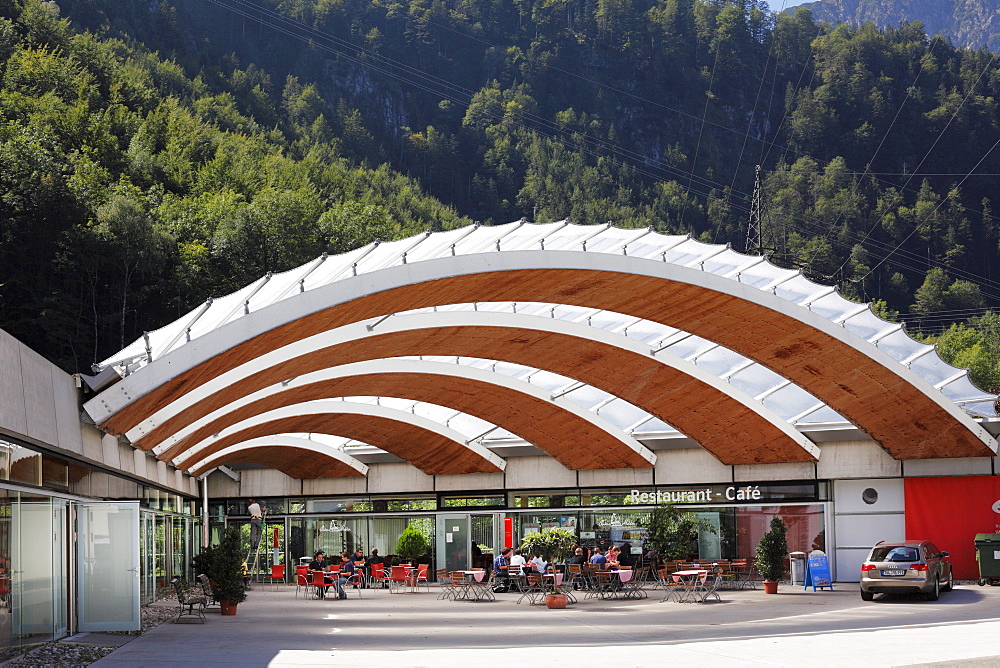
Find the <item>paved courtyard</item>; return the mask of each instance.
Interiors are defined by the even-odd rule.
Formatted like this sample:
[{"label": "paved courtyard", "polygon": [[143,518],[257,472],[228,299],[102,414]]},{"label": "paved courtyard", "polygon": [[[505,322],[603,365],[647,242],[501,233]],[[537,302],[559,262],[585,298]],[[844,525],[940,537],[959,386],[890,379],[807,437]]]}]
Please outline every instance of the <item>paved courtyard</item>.
[{"label": "paved courtyard", "polygon": [[722,603],[697,604],[661,603],[658,596],[640,601],[584,600],[561,611],[519,604],[515,594],[498,595],[496,602],[456,602],[437,599],[438,588],[406,595],[364,589],[360,600],[353,590],[348,600],[302,600],[291,586],[275,591],[258,584],[232,618],[210,611],[205,624],[164,624],[113,652],[94,666],[324,666],[593,665],[638,666],[664,662],[698,666],[897,666],[941,663],[966,666],[1000,666],[1000,621],[995,620],[1000,604],[1000,588],[963,585],[933,603],[909,597],[861,602],[855,584],[840,584],[835,591],[814,592],[784,584],[778,595],[769,596],[760,591],[722,592]]}]

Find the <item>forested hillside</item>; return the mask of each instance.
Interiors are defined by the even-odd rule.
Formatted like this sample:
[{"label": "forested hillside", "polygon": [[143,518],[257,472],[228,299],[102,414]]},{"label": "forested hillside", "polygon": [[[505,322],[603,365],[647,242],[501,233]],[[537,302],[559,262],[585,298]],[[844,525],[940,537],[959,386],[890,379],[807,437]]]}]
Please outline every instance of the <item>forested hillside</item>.
[{"label": "forested hillside", "polygon": [[920,21],[929,35],[941,35],[949,39],[958,46],[973,48],[986,47],[995,50],[1000,46],[1000,3],[995,0],[818,0],[802,5],[813,12],[816,20],[834,23],[847,22],[856,25],[871,22],[880,27],[897,26],[903,22]]},{"label": "forested hillside", "polygon": [[[881,31],[873,26],[825,28],[806,10],[775,16],[758,0],[480,0],[446,4],[433,0],[164,0],[147,2],[0,0],[1,113],[0,160],[0,325],[68,368],[79,369],[200,302],[261,275],[369,241],[475,221],[504,222],[520,218],[645,226],[745,248],[755,165],[762,165],[764,248],[775,259],[860,300],[883,299],[885,311],[920,314],[929,329],[979,313],[1000,299],[992,268],[1000,254],[994,183],[1000,167],[997,95],[1000,65],[987,50],[962,50],[911,25]],[[985,384],[996,365],[992,340],[965,337],[955,356],[980,345]]]}]

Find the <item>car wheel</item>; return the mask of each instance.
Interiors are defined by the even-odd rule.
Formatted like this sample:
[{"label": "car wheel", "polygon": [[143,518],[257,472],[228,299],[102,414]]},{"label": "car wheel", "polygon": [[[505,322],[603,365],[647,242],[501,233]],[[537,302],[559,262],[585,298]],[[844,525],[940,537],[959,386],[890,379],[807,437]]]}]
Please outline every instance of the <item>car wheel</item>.
[{"label": "car wheel", "polygon": [[868,592],[861,590],[860,592],[862,601],[872,601],[874,597],[874,592]]},{"label": "car wheel", "polygon": [[982,578],[978,580],[978,586],[982,587],[987,585],[988,584],[988,580],[984,578]]},{"label": "car wheel", "polygon": [[925,594],[926,600],[930,601],[934,601],[938,600],[940,592],[940,583],[938,578],[935,578],[931,590]]},{"label": "car wheel", "polygon": [[942,586],[941,591],[946,591],[944,592],[952,591],[954,587],[954,575],[952,572],[946,585]]}]

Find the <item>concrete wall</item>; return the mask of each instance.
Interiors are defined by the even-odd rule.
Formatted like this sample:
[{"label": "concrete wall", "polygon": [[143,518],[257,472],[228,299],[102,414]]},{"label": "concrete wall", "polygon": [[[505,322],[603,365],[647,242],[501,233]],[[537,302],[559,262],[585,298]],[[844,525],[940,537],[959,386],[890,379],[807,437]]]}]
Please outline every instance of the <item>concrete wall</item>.
[{"label": "concrete wall", "polygon": [[[4,331],[0,330],[0,439],[6,437],[37,446],[82,462],[110,468],[179,493],[198,494],[196,481],[172,467],[101,432],[93,426],[80,421],[81,403],[85,396],[72,375],[66,373]],[[73,490],[81,494],[113,498],[135,497],[137,490],[136,483],[114,479],[106,474],[92,474],[73,484]]]}]

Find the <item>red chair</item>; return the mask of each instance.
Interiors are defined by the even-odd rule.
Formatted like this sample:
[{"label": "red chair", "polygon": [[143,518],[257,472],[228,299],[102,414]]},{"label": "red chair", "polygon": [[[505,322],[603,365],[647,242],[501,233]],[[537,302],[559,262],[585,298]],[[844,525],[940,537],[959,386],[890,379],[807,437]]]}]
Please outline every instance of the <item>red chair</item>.
[{"label": "red chair", "polygon": [[358,592],[359,598],[363,598],[361,594],[364,582],[364,577],[363,572],[359,570],[355,570],[353,574],[349,578],[345,578],[345,582],[343,584],[346,593],[348,587],[353,587]]},{"label": "red chair", "polygon": [[419,564],[418,569],[416,573],[414,583],[413,583],[415,587],[418,586],[421,581],[423,581],[429,593],[429,581],[427,575],[429,568],[429,564]]},{"label": "red chair", "polygon": [[295,596],[297,597],[300,590],[302,587],[308,588],[310,585],[308,577],[309,570],[308,566],[298,566],[296,569],[296,589]]},{"label": "red chair", "polygon": [[325,588],[329,586],[326,580],[324,571],[318,570],[310,570],[311,579],[309,584],[316,587],[316,598],[321,599],[325,598]]},{"label": "red chair", "polygon": [[393,586],[405,587],[410,580],[409,574],[411,569],[402,565],[398,566],[394,565],[391,569],[389,581],[390,594],[393,590]]},{"label": "red chair", "polygon": [[370,582],[373,587],[377,584],[380,586],[385,587],[389,585],[390,578],[388,574],[385,573],[385,564],[372,564],[371,569]]},{"label": "red chair", "polygon": [[285,564],[274,564],[272,567],[270,576],[265,576],[265,580],[270,581],[276,590],[278,581],[284,583],[285,575]]}]

